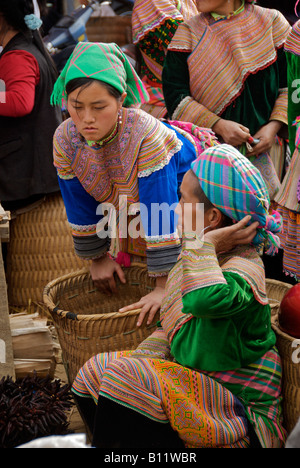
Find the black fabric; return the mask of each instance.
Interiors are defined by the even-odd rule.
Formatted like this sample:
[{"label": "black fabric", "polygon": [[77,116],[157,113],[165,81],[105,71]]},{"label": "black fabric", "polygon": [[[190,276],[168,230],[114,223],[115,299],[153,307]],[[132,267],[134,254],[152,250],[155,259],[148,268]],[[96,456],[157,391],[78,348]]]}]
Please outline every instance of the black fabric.
[{"label": "black fabric", "polygon": [[54,84],[49,67],[44,56],[33,43],[32,39],[20,33],[15,36],[7,45],[0,56],[0,70],[2,57],[7,53],[14,50],[24,50],[32,54],[37,60],[40,71],[40,81],[36,88],[34,108],[29,115],[22,117],[10,117],[0,116],[0,162],[1,166],[0,177],[0,198],[1,202],[26,199],[38,194],[46,194],[55,192],[59,190],[57,175],[53,163],[53,136],[56,129],[63,119],[59,107],[54,108],[50,104],[50,98]]},{"label": "black fabric", "polygon": [[264,263],[265,271],[266,278],[273,279],[294,285],[297,285],[297,280],[291,276],[287,275],[283,272],[283,249],[279,249],[279,253],[274,256],[271,256],[264,254],[262,258]]},{"label": "black fabric", "polygon": [[[74,396],[79,411],[87,427],[92,442],[92,446],[96,448],[133,448],[138,449],[142,448],[151,449],[184,449],[185,445],[178,435],[173,429],[170,424],[160,423],[152,420],[124,406],[120,405],[109,399],[100,396],[98,400],[97,406],[91,398],[85,398]],[[254,429],[250,423],[248,425],[248,431],[250,439],[250,449],[262,448]]]},{"label": "black fabric", "polygon": [[89,431],[92,435],[92,446],[96,448],[145,448],[149,449],[162,448],[184,448],[184,444],[177,434],[172,428],[170,424],[160,423],[152,420],[128,408],[118,404],[106,398],[100,396],[97,405],[90,399],[75,396],[75,400],[79,410]]},{"label": "black fabric", "polygon": [[184,448],[184,444],[177,434],[172,428],[170,424],[160,423],[152,420],[135,411],[100,396],[98,401],[96,417],[93,434],[93,446],[99,448],[145,448],[149,449],[164,448]]}]

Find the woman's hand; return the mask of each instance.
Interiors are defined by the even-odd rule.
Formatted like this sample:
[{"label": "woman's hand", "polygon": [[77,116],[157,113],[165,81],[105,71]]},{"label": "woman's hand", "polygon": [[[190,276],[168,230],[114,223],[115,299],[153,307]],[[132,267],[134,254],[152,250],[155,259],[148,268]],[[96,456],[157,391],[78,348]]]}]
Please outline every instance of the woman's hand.
[{"label": "woman's hand", "polygon": [[212,243],[215,247],[216,253],[226,252],[231,250],[238,245],[245,245],[250,244],[256,235],[259,224],[257,221],[248,226],[247,225],[251,219],[251,215],[247,215],[247,216],[237,223],[231,226],[213,230],[205,234],[204,238],[205,242]]},{"label": "woman's hand", "polygon": [[150,293],[140,299],[140,301],[125,307],[119,310],[119,312],[123,313],[128,311],[137,309],[141,309],[138,319],[137,324],[138,327],[141,326],[146,315],[148,314],[147,325],[151,324],[157,312],[160,310],[165,290],[165,286],[167,279],[167,277],[157,278],[156,282],[156,286],[154,290]]},{"label": "woman's hand", "polygon": [[276,136],[280,130],[283,124],[278,121],[270,121],[267,125],[263,126],[254,136],[255,139],[259,139],[261,141],[253,147],[253,151],[247,153],[247,156],[257,156],[263,153],[269,152],[275,141]]},{"label": "woman's hand", "polygon": [[247,142],[250,136],[250,130],[242,125],[233,121],[221,119],[211,128],[217,135],[221,136],[224,142],[233,146],[239,146]]},{"label": "woman's hand", "polygon": [[116,282],[114,276],[115,272],[117,274],[121,282],[125,284],[126,280],[125,275],[120,265],[108,256],[104,256],[99,259],[93,260],[90,267],[90,271],[92,279],[98,288],[103,292],[107,294],[116,293],[117,291]]}]

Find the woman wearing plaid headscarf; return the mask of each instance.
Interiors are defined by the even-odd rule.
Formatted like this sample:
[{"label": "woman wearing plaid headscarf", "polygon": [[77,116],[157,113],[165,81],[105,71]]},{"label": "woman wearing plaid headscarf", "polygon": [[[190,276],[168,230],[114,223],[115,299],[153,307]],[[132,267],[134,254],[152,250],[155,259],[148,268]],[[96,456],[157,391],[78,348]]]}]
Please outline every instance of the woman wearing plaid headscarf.
[{"label": "woman wearing plaid headscarf", "polygon": [[[132,447],[157,448],[186,447],[190,448],[219,447],[241,448],[256,447],[279,448],[285,445],[286,433],[282,425],[281,396],[281,361],[275,346],[276,338],[271,326],[271,317],[266,290],[264,268],[259,253],[264,246],[271,255],[279,248],[278,234],[283,222],[277,213],[271,211],[267,188],[258,169],[233,147],[228,145],[218,145],[204,151],[184,177],[181,186],[181,199],[177,209],[179,217],[179,227],[183,235],[181,255],[169,275],[161,311],[160,327],[134,351],[99,354],[86,363],[80,371],[73,385],[73,392],[86,403],[91,399],[97,406],[95,421],[94,443],[101,447]],[[196,225],[199,211],[204,217],[203,225]]]}]

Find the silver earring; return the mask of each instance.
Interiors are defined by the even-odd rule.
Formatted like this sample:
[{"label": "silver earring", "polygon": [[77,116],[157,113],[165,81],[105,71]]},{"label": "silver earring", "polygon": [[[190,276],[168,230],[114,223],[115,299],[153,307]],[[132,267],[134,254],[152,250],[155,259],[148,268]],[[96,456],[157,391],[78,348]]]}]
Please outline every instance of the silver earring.
[{"label": "silver earring", "polygon": [[120,126],[122,123],[122,110],[120,110],[119,113],[118,119],[119,121]]}]

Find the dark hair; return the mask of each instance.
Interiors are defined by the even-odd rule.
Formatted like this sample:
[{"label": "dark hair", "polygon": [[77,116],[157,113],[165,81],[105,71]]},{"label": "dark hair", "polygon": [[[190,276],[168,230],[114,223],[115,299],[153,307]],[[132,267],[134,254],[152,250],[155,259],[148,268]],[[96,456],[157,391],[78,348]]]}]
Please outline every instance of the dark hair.
[{"label": "dark hair", "polygon": [[0,0],[0,13],[2,13],[4,18],[8,25],[19,32],[24,34],[27,38],[31,38],[34,44],[42,54],[45,58],[49,67],[54,81],[58,78],[58,73],[55,65],[50,55],[43,42],[40,32],[37,30],[33,31],[29,30],[24,20],[25,16],[33,13],[34,9],[32,0]]},{"label": "dark hair", "polygon": [[[215,207],[207,197],[204,192],[201,186],[197,177],[193,171],[194,170],[190,169],[190,173],[195,177],[193,179],[195,183],[194,182],[193,191],[194,195],[198,198],[199,202],[199,203],[203,203],[204,207],[204,212],[208,211],[210,209]],[[223,227],[232,225],[233,223],[232,219],[223,213],[224,218],[223,223]]]},{"label": "dark hair", "polygon": [[95,82],[97,82],[107,89],[108,92],[111,96],[116,98],[117,100],[121,98],[122,95],[116,88],[105,82],[91,78],[86,77],[88,78],[82,77],[84,78],[76,78],[69,81],[66,86],[66,91],[68,95],[77,89],[81,88],[85,89],[91,85]]}]

